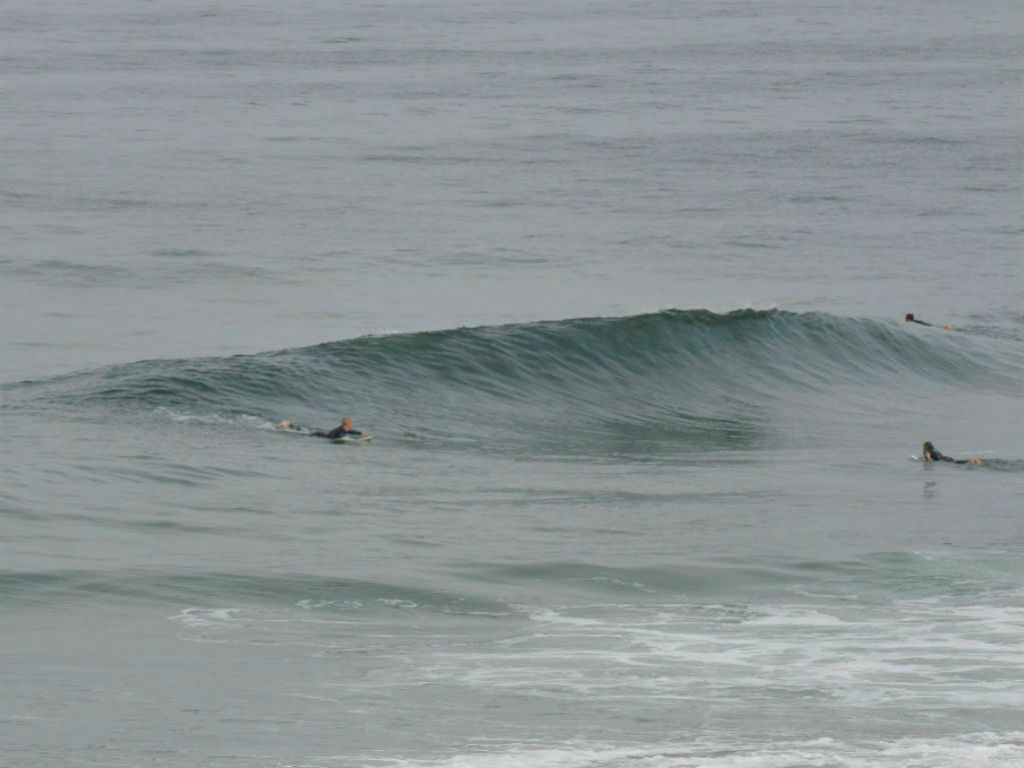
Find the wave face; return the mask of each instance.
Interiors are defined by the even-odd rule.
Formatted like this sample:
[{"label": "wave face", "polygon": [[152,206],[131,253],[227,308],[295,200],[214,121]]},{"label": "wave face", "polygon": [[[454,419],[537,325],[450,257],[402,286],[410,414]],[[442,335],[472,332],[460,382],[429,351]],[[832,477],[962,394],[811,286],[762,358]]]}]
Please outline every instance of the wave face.
[{"label": "wave face", "polygon": [[589,318],[359,338],[254,355],[178,360],[149,360],[4,387],[11,396],[64,407],[164,410],[181,418],[258,418],[265,427],[282,418],[311,420],[322,428],[344,413],[395,439],[493,440],[495,433],[514,440],[558,440],[567,450],[580,441],[682,440],[694,448],[748,446],[769,438],[782,418],[812,418],[817,411],[854,419],[877,410],[881,400],[921,396],[921,392],[978,392],[1017,398],[1021,384],[1021,367],[1014,342],[976,335],[906,329],[899,324],[775,310],[738,310],[723,315],[701,310],[672,310],[622,318]]}]

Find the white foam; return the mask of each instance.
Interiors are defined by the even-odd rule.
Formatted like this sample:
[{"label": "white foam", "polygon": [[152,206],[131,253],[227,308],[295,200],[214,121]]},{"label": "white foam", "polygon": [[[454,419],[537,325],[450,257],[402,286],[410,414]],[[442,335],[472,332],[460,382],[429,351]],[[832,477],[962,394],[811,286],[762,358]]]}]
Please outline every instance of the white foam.
[{"label": "white foam", "polygon": [[654,698],[701,699],[712,689],[720,700],[747,701],[751,695],[814,697],[838,706],[902,705],[909,708],[953,696],[965,706],[989,707],[1024,706],[1019,667],[1022,642],[1020,611],[1014,607],[958,607],[921,602],[887,606],[747,606],[741,609],[690,605],[633,606],[597,605],[539,609],[529,614],[534,630],[468,650],[433,652],[419,661],[425,680],[480,688],[543,692],[564,697],[584,696],[612,700]]},{"label": "white foam", "polygon": [[476,751],[432,761],[395,759],[381,763],[403,768],[957,768],[1019,768],[1024,762],[1023,734],[980,733],[937,739],[916,739],[852,742],[826,737],[805,741],[783,741],[765,744],[742,745],[709,743],[707,738],[695,743],[672,743],[649,747],[631,747],[608,744],[569,743],[535,747],[513,744],[501,751]]},{"label": "white foam", "polygon": [[389,607],[409,610],[413,610],[419,607],[419,605],[412,601],[401,599],[396,599],[378,598],[376,602],[382,605]]},{"label": "white foam", "polygon": [[360,610],[363,606],[363,602],[356,600],[339,601],[325,600],[312,600],[306,599],[298,602],[295,606],[307,610],[330,609],[344,611],[349,611]]},{"label": "white foam", "polygon": [[216,413],[199,414],[187,412],[177,412],[165,406],[160,406],[154,409],[153,413],[159,417],[169,419],[178,423],[192,423],[222,425],[246,426],[268,431],[277,431],[281,429],[280,424],[255,415],[243,414],[235,416],[226,416]]},{"label": "white foam", "polygon": [[232,608],[221,608],[213,609],[194,607],[187,607],[174,616],[169,617],[170,620],[179,622],[183,625],[189,627],[207,627],[236,620],[237,615],[242,609]]},{"label": "white foam", "polygon": [[791,609],[787,611],[781,611],[776,613],[753,617],[745,622],[749,625],[755,625],[799,628],[804,627],[841,627],[848,623],[834,616],[814,610],[798,609]]}]

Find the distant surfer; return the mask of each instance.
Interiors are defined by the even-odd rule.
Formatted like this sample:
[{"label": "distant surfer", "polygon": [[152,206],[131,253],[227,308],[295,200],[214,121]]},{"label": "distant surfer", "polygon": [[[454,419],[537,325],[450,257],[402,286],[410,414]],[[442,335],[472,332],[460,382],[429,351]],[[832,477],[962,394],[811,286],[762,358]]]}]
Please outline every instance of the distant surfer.
[{"label": "distant surfer", "polygon": [[923,443],[923,457],[925,461],[930,462],[939,461],[960,464],[964,464],[981,465],[981,460],[976,458],[957,460],[951,457],[945,455],[935,448],[932,442],[928,441]]},{"label": "distant surfer", "polygon": [[288,429],[323,438],[334,440],[345,437],[368,437],[367,433],[352,428],[352,423],[351,418],[345,417],[340,425],[328,432],[318,431],[314,431],[310,432],[290,421],[280,421],[279,428]]},{"label": "distant surfer", "polygon": [[[932,324],[916,319],[913,313],[907,313],[905,316],[905,322],[918,324],[929,327],[934,327]],[[944,329],[949,330],[953,330],[953,327],[948,324],[943,326]]]}]

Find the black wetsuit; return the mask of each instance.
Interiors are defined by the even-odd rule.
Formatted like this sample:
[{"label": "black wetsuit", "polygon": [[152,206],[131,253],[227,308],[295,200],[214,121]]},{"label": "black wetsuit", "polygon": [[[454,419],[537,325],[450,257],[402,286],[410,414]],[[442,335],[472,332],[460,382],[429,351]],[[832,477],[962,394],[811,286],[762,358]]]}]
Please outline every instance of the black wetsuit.
[{"label": "black wetsuit", "polygon": [[362,432],[358,430],[345,430],[341,425],[328,432],[317,431],[312,433],[313,436],[321,437],[329,439],[338,439],[347,436],[363,436]]},{"label": "black wetsuit", "polygon": [[937,449],[933,447],[926,452],[925,458],[934,461],[942,461],[951,463],[964,464],[969,463],[969,460],[955,460],[954,458],[944,455]]}]

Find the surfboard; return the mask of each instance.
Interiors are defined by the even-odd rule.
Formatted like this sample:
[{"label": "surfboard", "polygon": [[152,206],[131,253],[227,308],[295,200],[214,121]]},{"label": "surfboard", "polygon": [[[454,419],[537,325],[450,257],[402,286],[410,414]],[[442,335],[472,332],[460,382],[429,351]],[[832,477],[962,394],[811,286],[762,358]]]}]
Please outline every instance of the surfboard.
[{"label": "surfboard", "polygon": [[945,461],[940,461],[928,462],[923,458],[912,454],[907,457],[907,461],[924,462],[935,465],[950,464],[965,466],[977,466],[983,464],[982,459],[977,459],[955,460],[951,462]]},{"label": "surfboard", "polygon": [[330,440],[336,444],[363,443],[371,441],[372,437],[368,435],[364,436],[346,436]]}]

